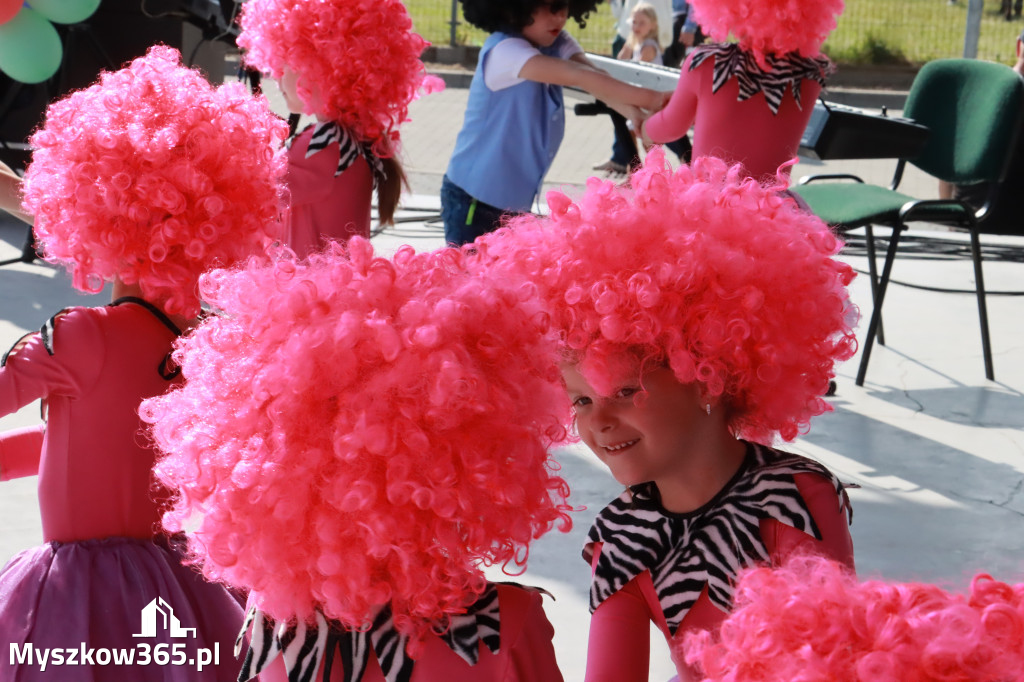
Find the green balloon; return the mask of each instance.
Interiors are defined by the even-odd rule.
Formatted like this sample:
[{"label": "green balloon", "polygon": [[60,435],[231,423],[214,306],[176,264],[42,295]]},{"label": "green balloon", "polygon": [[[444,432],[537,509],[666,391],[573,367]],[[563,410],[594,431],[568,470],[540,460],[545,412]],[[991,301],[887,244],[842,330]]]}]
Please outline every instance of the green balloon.
[{"label": "green balloon", "polygon": [[64,24],[71,24],[83,21],[92,15],[100,5],[100,0],[29,0],[28,5],[52,22]]},{"label": "green balloon", "polygon": [[56,30],[49,20],[28,7],[23,7],[14,18],[0,26],[0,69],[12,79],[25,83],[38,83],[46,80],[55,74],[61,63],[62,55],[62,46],[60,38]]}]

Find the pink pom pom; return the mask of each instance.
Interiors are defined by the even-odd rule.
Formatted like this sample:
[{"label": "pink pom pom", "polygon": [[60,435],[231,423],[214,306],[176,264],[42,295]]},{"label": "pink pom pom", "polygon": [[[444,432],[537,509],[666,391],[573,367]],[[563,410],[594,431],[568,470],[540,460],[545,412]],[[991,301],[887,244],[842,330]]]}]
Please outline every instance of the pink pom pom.
[{"label": "pink pom pom", "polygon": [[288,127],[272,113],[264,102],[231,83],[216,89],[197,71],[183,67],[177,50],[158,46],[119,71],[102,73],[98,82],[49,105],[43,125],[30,137],[34,155],[26,173],[24,205],[35,217],[35,232],[46,259],[72,270],[74,287],[93,292],[115,277],[141,285],[145,296],[171,313],[193,316],[199,312],[198,275],[216,265],[228,265],[263,249],[278,219],[285,160],[281,149]]},{"label": "pink pom pom", "polygon": [[690,0],[691,7],[702,29],[716,41],[725,41],[735,37],[743,48],[753,53],[762,64],[766,55],[781,56],[788,53],[797,53],[805,57],[815,57],[828,36],[836,27],[836,20],[845,7],[842,0]]},{"label": "pink pom pom", "polygon": [[272,266],[253,262],[243,269],[212,271],[202,282],[204,297],[225,314],[202,323],[175,352],[186,380],[182,388],[144,403],[140,410],[164,456],[155,467],[158,478],[178,493],[164,523],[174,528],[198,514],[203,521],[189,540],[206,576],[249,589],[275,619],[309,618],[315,609],[351,628],[361,627],[388,603],[401,630],[417,638],[474,602],[486,583],[478,566],[525,561],[530,542],[556,525],[568,530],[567,487],[548,451],[556,440],[564,440],[568,412],[558,374],[550,361],[555,351],[539,302],[511,285],[492,285],[467,273],[466,255],[454,249],[418,255],[406,246],[390,261],[375,256],[369,242],[354,237],[346,251],[335,243],[326,253],[298,263],[288,251]]},{"label": "pink pom pom", "polygon": [[852,326],[857,317],[845,289],[853,270],[834,258],[841,244],[818,218],[800,211],[795,204],[716,159],[703,158],[672,172],[658,147],[631,180],[632,189],[619,188],[613,182],[590,179],[585,193],[576,203],[559,193],[548,194],[551,215],[542,220],[527,215],[477,242],[477,266],[501,282],[517,282],[536,288],[548,303],[548,314],[562,338],[564,359],[579,364],[594,389],[611,388],[628,366],[636,373],[643,366],[669,365],[681,382],[699,381],[708,396],[720,396],[727,403],[731,429],[737,436],[770,444],[777,435],[792,440],[829,406],[821,399],[837,362],[851,357],[856,344]]},{"label": "pink pom pom", "polygon": [[444,87],[437,77],[427,77],[420,55],[429,43],[412,30],[412,22],[401,0],[250,0],[242,5],[238,45],[246,50],[244,57],[246,64],[280,79],[286,66],[298,75],[297,90],[308,114],[339,123],[359,139],[384,152],[394,149],[398,126],[407,119],[409,105],[421,92],[436,92]]},{"label": "pink pom pom", "polygon": [[1020,637],[1024,583],[1012,586],[981,575],[974,580],[969,597],[945,591],[933,585],[914,583],[861,582],[837,563],[820,558],[799,558],[778,569],[752,569],[740,574],[733,610],[717,636],[706,633],[686,638],[674,651],[674,656],[702,669],[705,682],[760,682],[765,679],[888,681],[965,680],[995,682],[1019,679],[1024,663],[1024,649]]}]

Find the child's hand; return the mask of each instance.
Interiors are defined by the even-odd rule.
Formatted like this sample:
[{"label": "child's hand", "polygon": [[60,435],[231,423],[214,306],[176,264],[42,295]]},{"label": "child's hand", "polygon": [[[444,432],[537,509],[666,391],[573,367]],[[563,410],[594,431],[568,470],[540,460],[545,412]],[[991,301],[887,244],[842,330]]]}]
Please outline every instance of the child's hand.
[{"label": "child's hand", "polygon": [[634,131],[641,130],[643,122],[647,116],[643,109],[633,105],[621,102],[613,101],[605,101],[607,105],[625,118],[630,122]]},{"label": "child's hand", "polygon": [[644,109],[650,113],[654,113],[664,108],[672,97],[673,91],[655,91],[651,90],[649,106],[644,106]]},{"label": "child's hand", "polygon": [[638,131],[638,135],[646,153],[648,151],[653,147],[655,143],[648,137],[645,130],[642,125]]}]

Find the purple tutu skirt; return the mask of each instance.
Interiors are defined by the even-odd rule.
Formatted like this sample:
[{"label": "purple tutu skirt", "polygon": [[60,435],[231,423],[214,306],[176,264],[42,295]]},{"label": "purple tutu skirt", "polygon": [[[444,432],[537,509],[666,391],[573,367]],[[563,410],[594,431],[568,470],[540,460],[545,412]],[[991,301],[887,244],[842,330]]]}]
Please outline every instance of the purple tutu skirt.
[{"label": "purple tutu skirt", "polygon": [[9,561],[0,574],[0,682],[234,682],[241,664],[233,656],[234,641],[244,619],[243,604],[223,586],[206,582],[195,568],[182,564],[179,541],[149,541],[118,537],[67,543],[53,542],[21,552]]}]

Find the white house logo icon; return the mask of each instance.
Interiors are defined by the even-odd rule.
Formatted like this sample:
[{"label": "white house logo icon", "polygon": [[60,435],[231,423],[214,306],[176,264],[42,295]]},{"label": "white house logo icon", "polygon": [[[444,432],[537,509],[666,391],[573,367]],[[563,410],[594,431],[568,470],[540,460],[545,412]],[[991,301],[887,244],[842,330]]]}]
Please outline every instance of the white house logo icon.
[{"label": "white house logo icon", "polygon": [[157,597],[141,610],[141,633],[132,635],[135,637],[156,637],[158,627],[158,618],[162,625],[162,629],[168,632],[171,638],[196,637],[196,628],[183,628],[174,613],[172,607],[161,598]]}]

